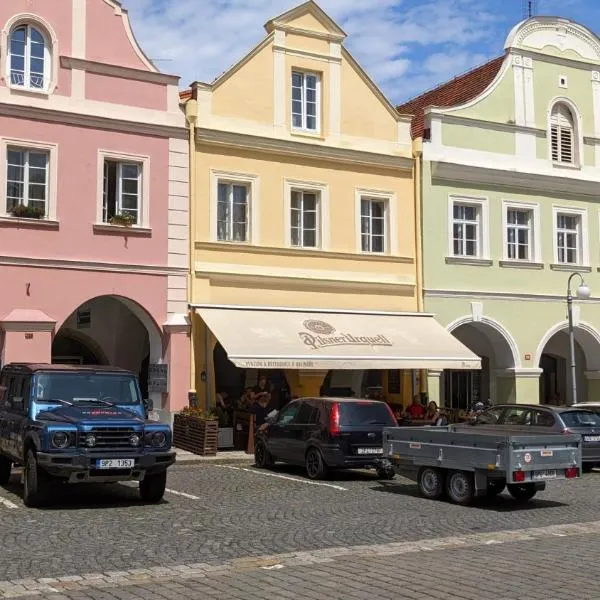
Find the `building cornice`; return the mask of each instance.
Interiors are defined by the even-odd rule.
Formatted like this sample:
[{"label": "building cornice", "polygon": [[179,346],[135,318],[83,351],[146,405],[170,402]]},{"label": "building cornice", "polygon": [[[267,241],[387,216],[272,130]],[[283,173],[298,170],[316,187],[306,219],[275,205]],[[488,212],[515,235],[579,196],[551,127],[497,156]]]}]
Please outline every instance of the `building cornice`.
[{"label": "building cornice", "polygon": [[308,142],[292,141],[212,129],[198,128],[196,135],[196,144],[212,145],[243,150],[251,149],[258,152],[315,159],[319,159],[342,163],[355,164],[400,170],[412,171],[413,163],[412,158],[405,157],[323,145]]},{"label": "building cornice", "polygon": [[168,138],[188,139],[189,135],[186,127],[180,127],[105,117],[93,115],[14,104],[0,103],[0,116],[7,116],[17,118],[85,127],[114,131]]},{"label": "building cornice", "polygon": [[93,61],[76,58],[68,56],[60,56],[60,66],[67,69],[76,69],[95,74],[99,74],[114,77],[165,85],[171,85],[178,86],[180,77],[176,76],[126,67],[110,64],[100,63]]},{"label": "building cornice", "polygon": [[520,48],[511,48],[508,54],[532,58],[533,60],[582,70],[586,71],[597,70],[597,65],[592,62],[580,61],[572,59],[546,54],[532,50],[527,50]]},{"label": "building cornice", "polygon": [[293,26],[277,21],[272,21],[273,29],[282,31],[304,37],[307,37],[341,43],[345,39],[346,35],[332,32],[322,32]]},{"label": "building cornice", "polygon": [[510,122],[504,123],[446,113],[439,112],[433,107],[425,110],[425,114],[441,120],[443,124],[453,124],[467,126],[510,133],[525,133],[532,134],[538,137],[545,138],[547,134],[545,129],[530,126],[518,125]]},{"label": "building cornice", "polygon": [[[566,303],[566,296],[563,294],[551,294],[519,292],[486,291],[472,290],[424,289],[424,294],[425,298],[434,299],[458,299],[471,300],[475,299],[480,300],[502,300],[524,302],[543,302],[554,301],[562,303]],[[584,300],[585,304],[600,304],[600,298],[591,298]]]}]

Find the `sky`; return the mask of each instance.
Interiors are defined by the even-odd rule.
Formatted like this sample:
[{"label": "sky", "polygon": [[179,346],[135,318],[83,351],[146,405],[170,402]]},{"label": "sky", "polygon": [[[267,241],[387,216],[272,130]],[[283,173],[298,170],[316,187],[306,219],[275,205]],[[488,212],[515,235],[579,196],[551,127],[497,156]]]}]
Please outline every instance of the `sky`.
[{"label": "sky", "polygon": [[[523,18],[526,0],[317,0],[319,4],[349,35],[344,44],[393,103],[398,104],[501,54],[507,34],[513,26]],[[161,71],[181,76],[181,88],[196,80],[209,82],[240,59],[266,35],[263,26],[265,22],[299,4],[303,0],[123,0],[123,4],[129,11],[134,31],[144,50]],[[536,0],[536,14],[569,17],[600,34],[600,0]]]}]

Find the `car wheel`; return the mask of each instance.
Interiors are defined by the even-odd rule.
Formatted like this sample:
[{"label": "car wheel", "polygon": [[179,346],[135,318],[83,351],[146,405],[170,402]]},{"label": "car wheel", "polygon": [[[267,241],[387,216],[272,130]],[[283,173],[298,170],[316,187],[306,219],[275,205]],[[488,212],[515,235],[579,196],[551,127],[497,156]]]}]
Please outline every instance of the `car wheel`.
[{"label": "car wheel", "polygon": [[454,471],[449,476],[446,483],[446,492],[451,501],[461,505],[467,505],[472,502],[475,493],[473,475],[470,473],[462,471]]},{"label": "car wheel", "polygon": [[488,480],[486,495],[491,498],[496,496],[503,492],[506,486],[505,482],[502,480],[497,480],[491,479],[493,480]]},{"label": "car wheel", "polygon": [[139,490],[141,499],[145,502],[157,503],[162,500],[166,489],[167,471],[163,470],[161,472],[145,476],[143,480],[139,484]]},{"label": "car wheel", "polygon": [[255,447],[255,466],[258,468],[265,468],[267,469],[272,467],[274,463],[272,456],[268,450],[266,445],[264,441],[258,441]]},{"label": "car wheel", "polygon": [[0,485],[5,485],[9,482],[11,474],[12,466],[12,461],[6,457],[0,455]]},{"label": "car wheel", "polygon": [[305,461],[305,465],[307,474],[310,479],[317,480],[326,478],[327,474],[327,466],[325,463],[321,453],[317,448],[309,448],[306,454]]},{"label": "car wheel", "polygon": [[26,454],[26,458],[24,468],[24,489],[23,496],[24,504],[29,507],[40,507],[44,505],[46,501],[49,484],[49,477],[38,465],[35,453],[33,449],[29,449]]},{"label": "car wheel", "polygon": [[439,469],[431,467],[424,467],[419,471],[418,481],[419,491],[422,496],[429,499],[439,499],[444,493],[444,473]]},{"label": "car wheel", "polygon": [[513,498],[519,502],[527,502],[535,496],[537,492],[534,485],[530,484],[510,484],[507,486],[509,492]]}]

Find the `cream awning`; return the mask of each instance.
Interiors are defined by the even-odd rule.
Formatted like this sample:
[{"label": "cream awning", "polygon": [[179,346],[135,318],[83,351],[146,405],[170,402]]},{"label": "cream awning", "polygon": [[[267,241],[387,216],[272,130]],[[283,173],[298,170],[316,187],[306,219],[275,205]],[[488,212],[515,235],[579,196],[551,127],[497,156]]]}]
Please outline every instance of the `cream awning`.
[{"label": "cream awning", "polygon": [[314,311],[280,308],[198,305],[192,305],[224,348],[230,360],[239,368],[328,370],[405,369],[481,369],[481,360],[454,337],[429,314],[415,313],[398,313],[337,311]]}]

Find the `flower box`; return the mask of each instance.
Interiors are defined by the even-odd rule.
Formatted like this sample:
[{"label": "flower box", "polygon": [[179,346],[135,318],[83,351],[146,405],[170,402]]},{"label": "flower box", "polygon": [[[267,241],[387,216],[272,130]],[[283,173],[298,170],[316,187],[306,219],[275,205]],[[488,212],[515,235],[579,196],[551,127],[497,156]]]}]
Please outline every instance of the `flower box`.
[{"label": "flower box", "polygon": [[217,454],[218,438],[218,421],[197,416],[179,413],[174,415],[173,434],[173,445],[177,448],[202,456],[214,456]]}]

